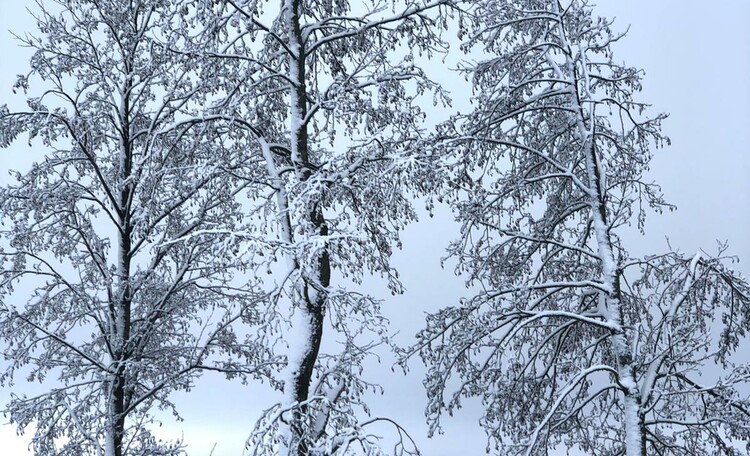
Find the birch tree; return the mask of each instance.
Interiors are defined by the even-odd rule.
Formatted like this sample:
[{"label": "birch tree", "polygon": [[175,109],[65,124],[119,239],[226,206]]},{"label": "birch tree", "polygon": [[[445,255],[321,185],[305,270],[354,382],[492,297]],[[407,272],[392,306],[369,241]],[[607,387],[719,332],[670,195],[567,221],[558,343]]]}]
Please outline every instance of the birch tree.
[{"label": "birch tree", "polygon": [[475,87],[474,111],[440,127],[441,145],[448,155],[448,196],[462,225],[461,238],[448,248],[471,285],[482,291],[460,303],[430,315],[415,347],[429,367],[426,384],[429,401],[427,412],[433,432],[439,429],[442,414],[459,408],[466,397],[479,397],[485,409],[481,421],[489,436],[488,451],[506,455],[544,454],[563,447],[591,454],[631,456],[745,454],[749,440],[748,364],[737,364],[733,355],[748,328],[749,290],[747,282],[730,268],[732,259],[720,247],[718,255],[669,253],[641,258],[632,257],[620,235],[637,227],[643,232],[645,212],[667,208],[656,185],[643,180],[654,148],[668,141],[661,133],[662,115],[647,118],[644,104],[634,99],[641,86],[642,71],[615,62],[611,47],[624,36],[611,30],[611,21],[596,17],[585,1],[524,0],[513,2],[476,2],[474,31],[464,47],[480,46],[490,57],[466,69]]},{"label": "birch tree", "polygon": [[[257,266],[272,273],[266,282],[274,297],[266,314],[274,324],[268,327],[269,341],[283,340],[286,366],[278,378],[285,398],[265,413],[247,442],[254,454],[349,454],[354,451],[377,454],[378,442],[365,427],[378,419],[360,419],[363,391],[380,389],[360,376],[363,362],[378,344],[387,343],[386,325],[379,313],[380,300],[355,289],[365,274],[383,275],[393,293],[402,292],[397,273],[389,263],[392,246],[399,244],[398,231],[416,217],[404,188],[406,172],[418,165],[405,153],[422,134],[420,125],[425,116],[419,102],[444,102],[442,91],[414,61],[443,51],[440,38],[447,1],[365,2],[356,5],[340,0],[286,0],[279,2],[252,0],[184,1],[184,24],[176,28],[191,33],[180,39],[189,44],[183,52],[199,61],[207,77],[218,78],[216,99],[207,114],[223,116],[235,124],[245,139],[245,153],[264,164],[265,174],[255,173],[244,178],[265,182],[269,191],[253,200],[246,210],[260,221],[244,233],[247,254],[259,260]],[[323,340],[325,331],[333,331],[328,343],[340,349],[327,351]],[[398,444],[398,454],[411,446]]]},{"label": "birch tree", "polygon": [[[28,98],[28,109],[15,112],[0,106],[0,148],[13,147],[7,153],[23,153],[18,138],[28,133],[29,145],[41,150],[44,157],[24,173],[14,173],[15,182],[0,189],[1,240],[0,257],[0,335],[8,368],[0,380],[17,391],[5,410],[21,432],[33,423],[32,449],[36,455],[181,455],[181,442],[163,442],[150,433],[154,407],[174,410],[169,392],[189,389],[201,368],[222,369],[252,365],[257,360],[258,371],[241,373],[263,375],[264,347],[243,347],[230,327],[237,320],[256,321],[254,287],[235,288],[232,275],[241,265],[231,253],[238,247],[229,237],[212,235],[217,229],[240,221],[235,195],[249,184],[231,177],[232,169],[248,167],[219,144],[231,141],[220,126],[190,119],[190,105],[199,101],[194,72],[156,39],[165,20],[169,20],[168,3],[154,0],[58,1],[51,10],[40,4],[36,14],[40,35],[24,35],[20,41],[35,50],[28,75],[19,76],[15,89],[38,94]],[[235,355],[223,363],[212,356],[220,349]],[[22,387],[21,381],[42,383],[39,387]]]}]

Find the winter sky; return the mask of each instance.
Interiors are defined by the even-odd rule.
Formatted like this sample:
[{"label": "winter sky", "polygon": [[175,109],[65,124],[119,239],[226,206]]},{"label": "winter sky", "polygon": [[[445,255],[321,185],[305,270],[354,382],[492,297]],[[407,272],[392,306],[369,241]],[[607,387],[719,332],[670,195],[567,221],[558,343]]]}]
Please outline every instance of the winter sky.
[{"label": "winter sky", "polygon": [[[655,152],[650,178],[660,183],[668,200],[678,206],[678,211],[648,218],[645,237],[636,234],[629,240],[633,254],[665,252],[667,235],[672,246],[688,254],[701,248],[715,254],[717,240],[730,242],[730,252],[743,260],[736,267],[750,277],[750,0],[598,0],[597,12],[608,17],[616,17],[615,28],[621,31],[631,25],[628,36],[615,47],[615,58],[645,69],[644,88],[639,100],[652,104],[654,111],[671,113],[663,127],[672,140],[672,146]],[[174,398],[186,421],[177,424],[167,415],[159,435],[184,437],[191,455],[208,456],[215,443],[214,456],[238,456],[258,412],[277,400],[269,397],[267,385],[249,387],[228,382],[217,376],[206,376],[190,394],[178,394]],[[388,302],[384,310],[401,333],[400,340],[405,343],[422,326],[424,313],[455,302],[463,291],[462,281],[453,278],[450,268],[441,269],[439,263],[443,248],[456,232],[450,217],[438,215],[441,229],[435,230],[435,219],[409,226],[404,236],[405,249],[396,254],[395,263],[409,292]],[[471,406],[444,422],[445,434],[428,441],[423,416],[425,401],[419,364],[413,362],[410,376],[391,371],[392,358],[385,356],[380,365],[374,365],[376,378],[386,389],[386,395],[371,398],[372,414],[397,418],[414,436],[426,456],[484,454],[485,439],[477,424],[479,413]],[[33,0],[0,0],[0,104],[22,107],[23,96],[11,94],[15,74],[27,72],[29,51],[19,48],[9,32],[33,31],[34,22],[25,9],[37,7]],[[43,151],[30,150],[23,139],[9,149],[0,150],[0,183],[7,182],[7,169],[23,169]],[[26,454],[27,438],[16,436],[13,427],[4,425],[0,427],[0,454],[13,456]],[[25,385],[18,383],[12,388],[0,389],[0,403],[6,403],[12,391],[21,393]],[[431,70],[448,74],[439,60]],[[469,94],[453,91],[456,100],[469,98]]]}]

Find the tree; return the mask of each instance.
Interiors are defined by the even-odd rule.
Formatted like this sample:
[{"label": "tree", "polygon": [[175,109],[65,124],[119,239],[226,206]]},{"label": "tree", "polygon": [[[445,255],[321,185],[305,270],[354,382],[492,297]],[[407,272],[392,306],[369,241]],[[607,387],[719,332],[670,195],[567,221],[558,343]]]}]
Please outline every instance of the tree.
[{"label": "tree", "polygon": [[[357,9],[347,1],[287,0],[278,3],[257,0],[183,1],[183,23],[175,25],[176,41],[186,46],[178,51],[198,61],[204,76],[216,80],[215,100],[207,113],[235,123],[248,159],[264,164],[265,173],[246,173],[243,178],[267,185],[265,193],[253,194],[245,212],[257,218],[255,224],[245,227],[246,253],[272,274],[267,284],[273,297],[267,311],[269,344],[287,343],[286,366],[279,379],[285,399],[267,411],[248,440],[254,454],[348,454],[358,447],[369,455],[377,451],[377,441],[363,429],[366,423],[357,418],[356,408],[366,408],[360,397],[366,389],[379,389],[360,377],[362,363],[376,345],[387,342],[387,332],[376,299],[346,284],[360,282],[366,272],[385,276],[393,293],[402,292],[397,274],[388,261],[400,229],[416,216],[406,193],[407,171],[417,166],[405,153],[422,134],[421,122],[425,115],[416,102],[432,91],[437,102],[443,97],[441,89],[415,64],[415,56],[443,51],[439,35],[447,1],[365,2]],[[342,349],[337,353],[325,352],[323,335],[327,327],[335,332]],[[279,259],[287,268],[274,264]]]},{"label": "tree", "polygon": [[[415,348],[427,364],[428,417],[434,431],[439,429],[441,413],[457,409],[466,397],[480,397],[485,408],[481,422],[498,454],[543,454],[562,446],[590,454],[625,455],[741,454],[738,444],[750,445],[750,399],[740,386],[750,381],[748,365],[734,365],[732,356],[749,325],[750,286],[728,267],[723,246],[716,258],[703,253],[688,258],[676,252],[642,258],[632,258],[621,236],[634,221],[642,232],[645,211],[667,207],[657,186],[642,178],[651,158],[650,149],[668,141],[659,131],[664,117],[644,118],[645,105],[633,100],[641,85],[641,71],[614,62],[611,47],[624,35],[612,33],[610,20],[595,17],[586,1],[523,0],[514,2],[477,1],[475,31],[464,47],[481,46],[493,56],[465,70],[475,84],[475,111],[444,124],[439,131],[440,146],[446,153],[448,195],[462,225],[461,238],[448,248],[471,285],[481,290],[469,300],[430,315]],[[723,374],[709,375],[713,367]]]},{"label": "tree", "polygon": [[[43,393],[31,397],[15,395],[5,411],[21,430],[34,423],[33,451],[38,455],[162,455],[183,453],[180,443],[161,442],[149,432],[153,407],[173,409],[168,393],[189,388],[202,368],[225,370],[254,364],[262,376],[267,353],[263,347],[246,347],[237,341],[231,325],[237,320],[257,321],[255,287],[234,287],[233,274],[243,266],[231,253],[237,246],[236,239],[213,233],[241,218],[235,196],[249,185],[231,176],[232,169],[247,166],[218,145],[231,140],[220,124],[195,120],[190,111],[192,104],[205,102],[191,68],[160,43],[160,29],[171,16],[167,3],[155,0],[119,1],[59,0],[53,11],[40,4],[37,20],[42,37],[26,35],[21,42],[35,50],[29,75],[19,76],[16,89],[29,90],[31,85],[42,85],[41,95],[28,98],[29,110],[14,112],[0,106],[0,147],[9,147],[23,132],[44,151],[44,158],[24,174],[15,173],[15,183],[0,189],[0,213],[3,219],[0,279],[0,336],[8,344],[3,353],[10,366],[0,379],[11,386],[19,376],[42,383]],[[227,362],[212,357],[219,349],[237,356]]]}]

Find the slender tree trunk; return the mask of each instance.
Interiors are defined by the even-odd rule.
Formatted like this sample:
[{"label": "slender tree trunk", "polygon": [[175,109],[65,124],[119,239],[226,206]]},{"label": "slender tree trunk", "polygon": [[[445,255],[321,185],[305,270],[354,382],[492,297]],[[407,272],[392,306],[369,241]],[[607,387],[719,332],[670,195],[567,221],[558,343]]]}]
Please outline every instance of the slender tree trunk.
[{"label": "slender tree trunk", "polygon": [[[132,291],[130,283],[130,276],[132,252],[132,222],[130,218],[130,204],[133,188],[130,181],[132,173],[132,150],[130,138],[130,124],[129,120],[130,110],[129,96],[132,85],[128,75],[126,77],[120,109],[120,141],[118,186],[119,190],[117,199],[118,231],[117,295],[111,298],[110,317],[112,321],[110,344],[112,360],[111,367],[113,371],[110,375],[108,397],[108,422],[106,456],[123,456],[123,441],[125,430],[125,411],[128,399],[126,396],[128,376],[126,367],[129,357],[129,349],[132,312]],[[129,66],[126,59],[126,74],[129,74]]]},{"label": "slender tree trunk", "polygon": [[108,394],[109,399],[108,410],[109,415],[107,424],[106,447],[105,456],[123,456],[123,440],[125,424],[124,406],[125,400],[125,379],[121,372],[112,375],[110,382],[110,390]]},{"label": "slender tree trunk", "polygon": [[594,105],[584,105],[583,99],[590,100],[591,96],[588,77],[588,64],[585,53],[580,53],[580,68],[574,63],[572,46],[568,39],[562,15],[563,6],[557,3],[558,27],[559,35],[566,53],[566,70],[570,88],[571,104],[577,107],[576,120],[577,134],[585,159],[590,208],[598,254],[601,262],[601,280],[608,289],[603,298],[603,305],[600,310],[607,321],[614,326],[611,339],[613,356],[615,360],[618,382],[623,393],[623,400],[626,456],[646,456],[646,449],[640,392],[636,379],[634,362],[630,351],[631,341],[623,325],[624,315],[622,304],[619,273],[610,234],[606,200],[606,190],[604,182],[606,173],[597,153],[595,139],[595,119],[593,113]]},{"label": "slender tree trunk", "polygon": [[626,456],[646,456],[640,393],[636,379],[633,360],[630,350],[631,342],[623,325],[624,314],[621,301],[620,281],[607,221],[606,201],[602,190],[602,170],[595,148],[593,130],[586,129],[584,119],[579,116],[579,130],[585,149],[587,173],[591,195],[591,211],[597,246],[602,266],[602,279],[608,290],[604,300],[605,319],[616,327],[612,335],[612,347],[618,374],[618,381],[623,391],[624,422],[626,439]]},{"label": "slender tree trunk", "polygon": [[[309,389],[322,338],[323,322],[323,314],[322,309],[311,309],[308,302],[302,312],[302,318],[308,323],[300,335],[303,339],[304,349],[297,360],[289,360],[297,363],[295,367],[291,365],[289,383],[285,387],[288,396],[295,404],[304,404],[309,398]],[[305,417],[308,407],[304,405],[294,410],[290,427],[291,434],[288,454],[301,456],[309,453],[308,447],[310,434]]]},{"label": "slender tree trunk", "polygon": [[[305,418],[307,410],[306,402],[309,398],[309,390],[322,339],[327,288],[330,284],[330,256],[324,251],[317,260],[317,271],[304,271],[311,275],[304,278],[302,302],[300,306],[302,326],[297,333],[303,345],[297,357],[288,361],[297,364],[288,366],[289,375],[285,389],[287,399],[296,404],[304,404],[295,410],[290,427],[289,445],[286,451],[288,455],[306,456],[309,452],[309,434]],[[291,158],[300,181],[306,181],[311,175],[307,125],[304,121],[307,114],[306,61],[304,42],[302,37],[300,11],[302,7],[302,0],[286,0],[285,4],[290,55],[289,59],[290,93],[290,126]],[[315,203],[307,216],[313,227],[312,236],[328,236],[328,231],[321,207]]]},{"label": "slender tree trunk", "polygon": [[579,133],[585,148],[586,165],[591,196],[591,212],[598,251],[602,266],[602,279],[608,290],[604,300],[605,317],[614,327],[612,337],[612,348],[618,374],[618,381],[623,391],[624,422],[626,438],[626,456],[646,456],[640,393],[636,379],[631,351],[631,342],[623,325],[624,314],[621,301],[620,279],[609,231],[605,197],[602,191],[602,168],[598,158],[594,141],[594,131],[586,128],[583,117],[579,116]]},{"label": "slender tree trunk", "polygon": [[112,359],[111,366],[112,371],[109,376],[107,395],[108,399],[107,410],[108,414],[106,456],[123,456],[122,443],[125,429],[126,387],[127,378],[126,365],[128,361],[128,348],[130,332],[131,306],[132,298],[129,282],[130,260],[129,254],[131,247],[129,226],[125,222],[125,226],[119,236],[118,269],[118,293],[111,304],[112,332],[110,336],[110,347]]}]

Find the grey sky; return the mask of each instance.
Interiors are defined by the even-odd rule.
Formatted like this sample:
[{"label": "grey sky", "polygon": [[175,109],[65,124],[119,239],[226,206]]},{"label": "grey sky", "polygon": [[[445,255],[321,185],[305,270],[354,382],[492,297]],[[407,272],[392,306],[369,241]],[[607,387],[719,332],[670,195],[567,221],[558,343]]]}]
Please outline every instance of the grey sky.
[{"label": "grey sky", "polygon": [[[689,0],[600,0],[597,9],[601,15],[618,17],[614,28],[621,30],[631,24],[629,35],[615,49],[615,58],[646,70],[641,100],[653,104],[654,110],[671,113],[663,127],[673,142],[671,147],[656,151],[650,177],[661,184],[668,200],[678,206],[678,211],[648,218],[645,237],[632,236],[633,254],[658,253],[666,250],[665,236],[669,236],[672,246],[688,253],[702,248],[715,253],[716,239],[730,242],[730,252],[744,259],[736,267],[750,277],[750,4],[745,0],[719,0],[712,2]],[[237,456],[259,411],[277,400],[269,394],[267,385],[249,387],[225,381],[218,376],[206,376],[191,393],[174,396],[185,422],[173,424],[167,416],[161,433],[166,436],[184,436],[192,456],[207,456],[216,441],[214,456]],[[384,310],[401,332],[403,343],[423,325],[423,313],[454,302],[463,293],[463,283],[438,265],[442,249],[456,232],[449,216],[439,216],[409,227],[404,235],[404,250],[396,253],[395,263],[409,292],[388,302]],[[391,372],[392,359],[386,356],[371,374],[386,387],[386,395],[372,399],[373,415],[390,415],[412,431],[427,456],[484,454],[485,437],[476,425],[479,413],[471,406],[444,422],[446,435],[427,441],[423,415],[425,400],[421,384],[421,370],[415,362],[410,376]],[[28,51],[19,49],[7,30],[31,31],[34,23],[23,8],[36,6],[32,0],[0,0],[0,102],[21,108],[22,95],[13,96],[10,89],[17,73],[27,72]],[[24,169],[33,155],[23,139],[9,149],[0,151],[0,183],[9,169]],[[25,454],[26,438],[18,437],[10,426],[0,426],[0,450],[12,456]],[[7,401],[12,389],[0,389],[0,404]],[[469,94],[453,93],[454,98],[467,98]],[[444,71],[439,61],[433,71]],[[24,384],[15,385],[20,393]]]}]

